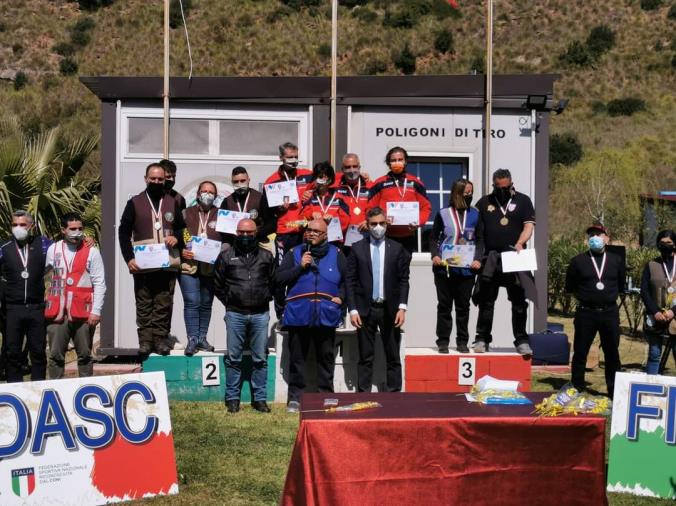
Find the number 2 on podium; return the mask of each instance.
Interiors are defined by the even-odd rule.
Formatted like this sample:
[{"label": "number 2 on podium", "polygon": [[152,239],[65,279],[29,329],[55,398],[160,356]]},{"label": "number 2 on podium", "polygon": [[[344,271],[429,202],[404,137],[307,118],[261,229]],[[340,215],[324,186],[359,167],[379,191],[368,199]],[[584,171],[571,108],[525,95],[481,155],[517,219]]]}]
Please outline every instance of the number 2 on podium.
[{"label": "number 2 on podium", "polygon": [[220,386],[220,364],[217,356],[210,356],[208,357],[202,357],[202,382],[203,386]]},{"label": "number 2 on podium", "polygon": [[474,385],[476,378],[476,358],[472,357],[464,357],[459,359],[458,366],[458,385]]}]

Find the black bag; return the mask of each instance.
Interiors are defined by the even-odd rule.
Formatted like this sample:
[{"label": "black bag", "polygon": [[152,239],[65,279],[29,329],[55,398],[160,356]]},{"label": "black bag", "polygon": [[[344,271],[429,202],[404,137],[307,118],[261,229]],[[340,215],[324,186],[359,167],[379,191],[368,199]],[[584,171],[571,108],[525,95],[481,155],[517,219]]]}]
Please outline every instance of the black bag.
[{"label": "black bag", "polygon": [[549,330],[540,333],[530,334],[529,337],[530,345],[533,351],[532,361],[532,365],[568,365],[570,362],[570,346],[567,334],[558,332],[553,332]]}]

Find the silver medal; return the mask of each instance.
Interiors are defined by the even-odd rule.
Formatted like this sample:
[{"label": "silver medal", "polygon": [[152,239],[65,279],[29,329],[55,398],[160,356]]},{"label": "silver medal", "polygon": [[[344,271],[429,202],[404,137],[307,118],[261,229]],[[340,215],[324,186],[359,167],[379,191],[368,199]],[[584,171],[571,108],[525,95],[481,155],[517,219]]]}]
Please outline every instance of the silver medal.
[{"label": "silver medal", "polygon": [[603,290],[605,287],[604,283],[600,281],[596,283],[596,289],[599,290]]},{"label": "silver medal", "polygon": [[29,277],[29,274],[27,270],[25,270],[21,272],[21,278],[26,279],[30,278]]},{"label": "silver medal", "polygon": [[671,286],[667,288],[667,293],[672,294],[676,291],[675,290],[673,286],[672,288]]},{"label": "silver medal", "polygon": [[155,230],[159,230],[158,231],[162,228],[162,224],[159,222],[155,222],[154,226]]},{"label": "silver medal", "polygon": [[73,279],[69,277],[66,281],[67,285],[72,286],[74,284],[74,280]]}]

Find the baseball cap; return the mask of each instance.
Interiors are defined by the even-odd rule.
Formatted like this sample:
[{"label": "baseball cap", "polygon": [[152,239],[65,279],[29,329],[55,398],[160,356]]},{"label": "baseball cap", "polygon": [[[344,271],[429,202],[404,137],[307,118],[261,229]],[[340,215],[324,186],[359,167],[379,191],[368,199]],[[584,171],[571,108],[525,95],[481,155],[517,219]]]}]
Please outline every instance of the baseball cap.
[{"label": "baseball cap", "polygon": [[600,224],[595,224],[593,225],[592,225],[586,229],[586,233],[589,235],[595,233],[597,233],[595,234],[601,233],[609,236],[607,228]]}]

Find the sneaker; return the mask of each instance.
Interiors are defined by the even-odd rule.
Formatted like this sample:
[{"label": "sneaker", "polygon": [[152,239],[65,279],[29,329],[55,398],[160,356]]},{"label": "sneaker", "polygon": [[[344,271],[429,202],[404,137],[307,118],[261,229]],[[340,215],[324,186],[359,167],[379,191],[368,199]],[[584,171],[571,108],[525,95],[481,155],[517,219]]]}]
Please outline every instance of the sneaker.
[{"label": "sneaker", "polygon": [[184,355],[189,357],[194,355],[196,351],[198,344],[197,340],[194,338],[188,338],[188,343],[184,351]]},{"label": "sneaker", "polygon": [[517,345],[516,346],[516,352],[525,357],[529,357],[532,356],[533,352],[528,342],[524,342]]},{"label": "sneaker", "polygon": [[449,354],[449,347],[446,345],[441,345],[439,346],[438,347],[438,353],[441,354]]},{"label": "sneaker", "polygon": [[298,413],[300,410],[300,403],[297,401],[289,401],[287,405],[287,413]]},{"label": "sneaker", "polygon": [[486,353],[488,348],[487,343],[484,341],[478,340],[474,342],[473,347],[473,352],[476,353]]},{"label": "sneaker", "polygon": [[458,346],[457,344],[456,350],[460,353],[469,353],[469,349],[467,345],[465,344],[459,344]]},{"label": "sneaker", "polygon": [[210,345],[206,339],[206,338],[199,340],[196,345],[196,349],[197,351],[201,351],[214,352],[215,348],[211,345]]},{"label": "sneaker", "polygon": [[253,401],[251,405],[254,410],[264,413],[270,413],[271,411],[270,407],[267,405],[266,401]]}]

